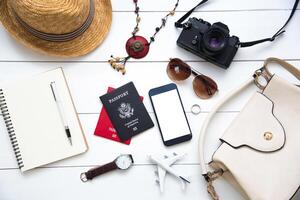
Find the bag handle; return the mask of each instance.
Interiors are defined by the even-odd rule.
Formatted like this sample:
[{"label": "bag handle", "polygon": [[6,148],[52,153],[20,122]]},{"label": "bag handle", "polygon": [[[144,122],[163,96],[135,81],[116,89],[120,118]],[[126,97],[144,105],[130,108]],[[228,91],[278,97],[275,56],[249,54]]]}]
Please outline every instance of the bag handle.
[{"label": "bag handle", "polygon": [[266,59],[263,65],[263,67],[255,71],[253,77],[248,80],[239,87],[232,91],[228,94],[220,101],[216,104],[206,118],[202,126],[198,140],[198,147],[200,158],[200,163],[202,174],[208,183],[207,189],[209,193],[213,199],[218,199],[218,195],[216,193],[212,184],[213,181],[219,177],[222,176],[223,172],[221,169],[213,172],[209,172],[206,164],[204,158],[204,145],[207,129],[212,119],[220,108],[221,107],[230,100],[249,86],[253,83],[260,89],[263,90],[266,86],[261,85],[259,82],[260,75],[268,82],[270,81],[273,75],[270,72],[268,66],[269,63],[274,62],[280,65],[289,72],[293,75],[300,81],[300,70],[288,63],[283,60],[273,57],[269,57],[271,58]]},{"label": "bag handle", "polygon": [[271,77],[272,75],[269,70],[268,65],[269,63],[274,62],[279,64],[280,65],[289,72],[295,77],[299,80],[300,80],[300,70],[289,63],[281,59],[273,57],[269,57],[271,58],[266,59],[264,63],[262,69],[263,67],[267,74],[268,73]]},{"label": "bag handle", "polygon": [[207,174],[208,171],[204,160],[204,150],[203,150],[205,138],[205,134],[209,124],[211,120],[214,116],[215,114],[222,106],[239,93],[245,89],[254,82],[262,91],[266,87],[259,83],[259,77],[262,76],[266,79],[267,82],[269,82],[272,76],[273,76],[269,69],[268,64],[274,62],[280,65],[289,72],[293,75],[299,80],[300,80],[300,70],[288,63],[283,60],[273,57],[269,57],[271,58],[266,59],[263,65],[263,67],[258,70],[256,70],[254,76],[253,74],[253,78],[251,78],[244,83],[239,87],[232,91],[228,94],[220,101],[216,104],[206,118],[203,125],[202,126],[199,138],[199,144],[200,164],[202,169],[202,173],[203,175]]},{"label": "bag handle", "polygon": [[226,103],[235,96],[246,88],[253,83],[253,78],[251,78],[248,80],[239,87],[232,91],[227,94],[222,100],[217,103],[209,113],[204,122],[201,128],[198,144],[200,159],[200,164],[202,171],[202,175],[205,176],[206,176],[208,171],[207,168],[204,158],[204,146],[205,138],[206,134],[205,134],[210,123],[210,122],[215,115],[218,110]]}]

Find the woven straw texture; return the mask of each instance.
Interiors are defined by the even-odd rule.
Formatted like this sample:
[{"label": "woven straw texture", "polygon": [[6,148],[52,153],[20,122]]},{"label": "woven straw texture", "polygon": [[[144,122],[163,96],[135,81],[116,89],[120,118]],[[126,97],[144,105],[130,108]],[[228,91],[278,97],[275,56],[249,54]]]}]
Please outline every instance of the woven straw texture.
[{"label": "woven straw texture", "polygon": [[64,42],[51,42],[40,39],[32,35],[20,25],[15,16],[14,10],[22,20],[32,27],[40,31],[47,33],[59,34],[66,33],[76,30],[87,18],[89,11],[89,0],[0,0],[0,20],[9,33],[18,41],[25,45],[25,46],[46,54],[62,57],[75,57],[87,54],[99,46],[102,42],[110,29],[112,18],[112,9],[110,0],[94,0],[95,12],[93,20],[89,28],[80,36],[70,41]]}]

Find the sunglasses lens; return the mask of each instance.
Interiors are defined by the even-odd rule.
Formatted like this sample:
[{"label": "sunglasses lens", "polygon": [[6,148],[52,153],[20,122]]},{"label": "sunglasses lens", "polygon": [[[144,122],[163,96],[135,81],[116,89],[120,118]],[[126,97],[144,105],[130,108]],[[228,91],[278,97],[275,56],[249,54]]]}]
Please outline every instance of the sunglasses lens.
[{"label": "sunglasses lens", "polygon": [[218,89],[218,87],[215,81],[208,77],[204,75],[197,75],[193,81],[193,88],[197,96],[201,98],[202,99],[207,99],[211,97],[215,94]]},{"label": "sunglasses lens", "polygon": [[174,81],[179,81],[187,79],[191,74],[191,70],[190,66],[185,63],[179,59],[171,59],[167,67],[167,73],[170,79]]}]

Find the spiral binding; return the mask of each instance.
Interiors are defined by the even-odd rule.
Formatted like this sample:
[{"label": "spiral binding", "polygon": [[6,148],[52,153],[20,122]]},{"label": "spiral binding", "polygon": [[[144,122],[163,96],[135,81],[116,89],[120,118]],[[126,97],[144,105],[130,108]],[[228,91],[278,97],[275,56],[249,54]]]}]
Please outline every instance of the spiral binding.
[{"label": "spiral binding", "polygon": [[4,119],[5,124],[11,141],[12,147],[15,153],[16,158],[19,168],[25,167],[24,166],[21,154],[18,143],[15,133],[13,125],[11,119],[6,102],[3,91],[4,90],[0,89],[0,109]]}]

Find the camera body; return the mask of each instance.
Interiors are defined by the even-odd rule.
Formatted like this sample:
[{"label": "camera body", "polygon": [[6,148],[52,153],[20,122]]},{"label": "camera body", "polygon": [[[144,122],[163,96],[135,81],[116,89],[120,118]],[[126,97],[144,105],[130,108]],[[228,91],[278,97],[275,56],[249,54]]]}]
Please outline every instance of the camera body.
[{"label": "camera body", "polygon": [[190,18],[184,25],[184,27],[177,41],[177,45],[204,59],[222,68],[227,69],[230,65],[238,49],[239,45],[239,38],[235,36],[230,36],[228,27],[224,24],[220,22],[215,23],[211,25],[210,23],[205,21],[201,19],[194,18]]}]

